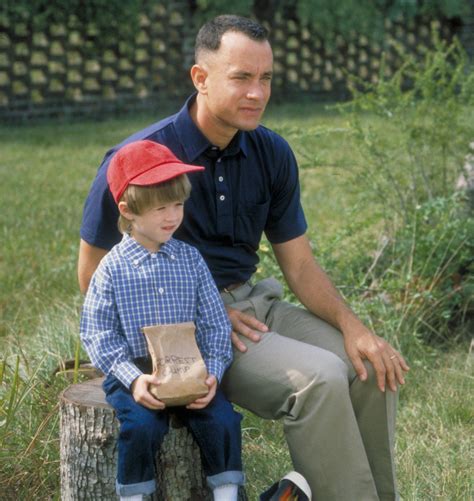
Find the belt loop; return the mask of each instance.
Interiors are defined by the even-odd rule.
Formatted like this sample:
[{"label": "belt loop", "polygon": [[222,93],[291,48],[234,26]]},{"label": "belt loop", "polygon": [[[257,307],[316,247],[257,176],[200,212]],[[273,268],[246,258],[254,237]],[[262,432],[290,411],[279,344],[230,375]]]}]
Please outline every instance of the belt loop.
[{"label": "belt loop", "polygon": [[[237,302],[243,298],[239,299],[239,296],[243,295],[241,291],[239,295],[239,291],[245,286],[247,286],[252,287],[250,279],[240,284],[238,284],[238,286],[234,288],[228,286],[221,289],[220,288],[220,293],[223,294],[223,293],[227,294],[232,298],[233,302]],[[225,301],[226,304],[229,304],[228,301]],[[246,294],[244,294],[245,298]]]}]

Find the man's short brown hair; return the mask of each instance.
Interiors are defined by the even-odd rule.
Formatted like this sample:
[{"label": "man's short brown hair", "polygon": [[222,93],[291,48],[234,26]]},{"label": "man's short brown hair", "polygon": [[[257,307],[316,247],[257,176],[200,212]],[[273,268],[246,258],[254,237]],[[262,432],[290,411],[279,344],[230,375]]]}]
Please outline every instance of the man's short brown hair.
[{"label": "man's short brown hair", "polygon": [[198,32],[195,43],[195,60],[197,63],[200,52],[214,52],[219,49],[222,37],[225,33],[230,31],[242,33],[252,40],[262,42],[268,40],[268,31],[258,22],[248,18],[235,15],[220,15],[205,23]]}]

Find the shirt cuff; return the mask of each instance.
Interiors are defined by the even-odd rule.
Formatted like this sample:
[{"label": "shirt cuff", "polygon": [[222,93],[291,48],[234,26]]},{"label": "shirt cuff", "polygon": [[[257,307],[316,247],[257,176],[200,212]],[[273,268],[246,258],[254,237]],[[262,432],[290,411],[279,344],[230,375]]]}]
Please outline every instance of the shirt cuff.
[{"label": "shirt cuff", "polygon": [[116,365],[112,370],[112,374],[130,390],[131,385],[135,379],[143,374],[137,367],[136,365],[129,361],[125,361]]},{"label": "shirt cuff", "polygon": [[220,383],[223,377],[224,373],[226,369],[226,365],[221,361],[219,359],[211,358],[210,359],[206,359],[205,362],[208,372],[210,375],[214,375],[217,379],[218,383]]}]

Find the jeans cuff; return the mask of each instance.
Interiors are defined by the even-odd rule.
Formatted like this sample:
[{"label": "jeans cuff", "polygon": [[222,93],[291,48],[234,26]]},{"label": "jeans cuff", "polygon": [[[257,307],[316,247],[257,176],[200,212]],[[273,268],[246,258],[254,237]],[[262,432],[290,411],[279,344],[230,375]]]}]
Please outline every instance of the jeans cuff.
[{"label": "jeans cuff", "polygon": [[206,478],[208,486],[212,489],[216,489],[215,488],[225,484],[245,485],[245,474],[241,471],[226,471],[215,475],[209,476]]},{"label": "jeans cuff", "polygon": [[153,478],[153,480],[130,484],[121,484],[116,480],[116,493],[120,496],[130,496],[140,494],[145,494],[143,495],[152,494],[156,489],[156,482]]}]

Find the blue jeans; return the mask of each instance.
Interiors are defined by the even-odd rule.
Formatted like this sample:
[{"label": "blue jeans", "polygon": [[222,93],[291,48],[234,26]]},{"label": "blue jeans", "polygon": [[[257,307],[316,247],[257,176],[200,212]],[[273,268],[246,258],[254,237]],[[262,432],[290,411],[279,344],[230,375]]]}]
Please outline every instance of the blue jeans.
[{"label": "blue jeans", "polygon": [[[149,409],[137,403],[128,389],[113,376],[109,375],[103,384],[107,402],[114,408],[120,423],[118,442],[117,495],[128,496],[136,494],[150,494],[156,490],[154,462],[156,454],[168,430],[169,424],[169,410],[158,411]],[[215,397],[206,408],[199,410],[189,410],[183,407],[174,407],[173,411],[191,432],[200,448],[204,470],[207,476],[207,483],[212,488],[229,483],[242,485],[244,481],[241,458],[241,437],[240,424],[242,416],[234,410],[221,391],[217,390]]]}]

